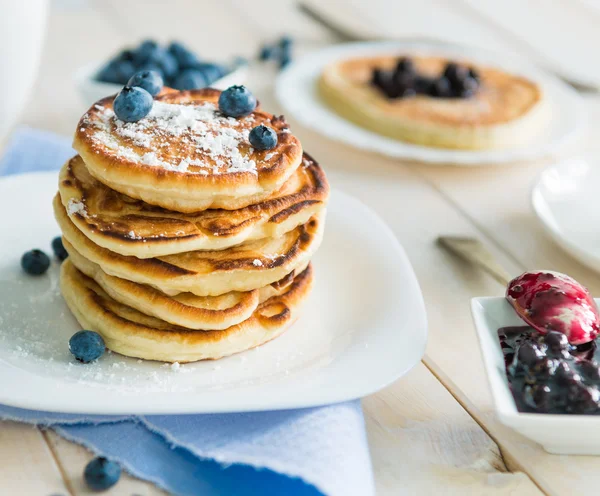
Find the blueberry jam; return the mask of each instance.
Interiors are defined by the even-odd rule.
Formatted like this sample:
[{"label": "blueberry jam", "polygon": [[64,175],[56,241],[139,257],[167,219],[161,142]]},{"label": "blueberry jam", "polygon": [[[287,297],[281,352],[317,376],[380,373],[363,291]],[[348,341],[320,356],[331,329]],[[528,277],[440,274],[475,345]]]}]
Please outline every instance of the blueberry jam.
[{"label": "blueberry jam", "polygon": [[403,56],[396,64],[394,69],[388,71],[380,68],[374,68],[371,77],[371,84],[380,90],[390,99],[405,98],[421,94],[436,98],[468,98],[474,95],[481,85],[481,79],[479,73],[473,69],[450,61],[438,76],[433,78],[419,74],[412,59]]},{"label": "blueberry jam", "polygon": [[543,334],[528,326],[499,328],[498,333],[504,355],[506,370],[512,393],[519,411],[533,413],[586,414],[600,414],[600,351],[595,340],[579,345],[570,344],[565,334],[555,331],[548,331]]}]

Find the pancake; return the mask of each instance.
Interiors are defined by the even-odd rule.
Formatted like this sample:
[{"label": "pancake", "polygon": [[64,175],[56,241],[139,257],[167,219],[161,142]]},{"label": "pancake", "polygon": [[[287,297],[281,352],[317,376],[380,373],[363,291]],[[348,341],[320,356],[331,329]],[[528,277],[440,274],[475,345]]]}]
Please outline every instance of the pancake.
[{"label": "pancake", "polygon": [[110,251],[97,245],[87,238],[70,220],[60,200],[60,195],[56,195],[53,204],[56,218],[66,241],[65,245],[68,251],[70,244],[85,258],[99,265],[107,274],[131,281],[149,285],[169,295],[173,295],[183,292],[190,292],[200,296],[213,296],[235,291],[247,291],[266,286],[283,278],[294,270],[306,265],[321,243],[324,224],[325,210],[311,218],[308,222],[277,238],[266,238],[222,251],[197,251],[146,259],[124,256]]},{"label": "pancake", "polygon": [[123,255],[148,258],[198,250],[221,250],[247,241],[269,237],[278,237],[304,223],[324,208],[329,194],[329,187],[324,172],[312,158],[305,154],[302,166],[297,169],[279,191],[260,203],[236,210],[207,210],[194,214],[184,214],[153,206],[112,190],[91,176],[80,156],[75,156],[64,165],[60,173],[59,184],[60,198],[72,221],[82,233],[99,246]]},{"label": "pancake", "polygon": [[[138,122],[126,123],[116,118],[112,106],[114,96],[99,101],[86,112],[79,122],[73,145],[85,162],[91,174],[110,188],[132,197],[163,208],[187,213],[200,211],[210,208],[237,209],[260,202],[279,190],[300,164],[302,159],[301,143],[291,134],[283,116],[277,117],[258,109],[247,116],[238,119],[225,116],[219,112],[217,103],[221,91],[211,89],[181,91],[170,91],[156,98],[150,113]],[[249,145],[248,134],[251,129],[260,124],[267,125],[276,131],[279,141],[274,149],[266,151],[255,150]]]},{"label": "pancake", "polygon": [[[435,147],[463,149],[476,149],[499,148],[527,142],[542,128],[545,121],[545,108],[542,90],[538,84],[521,77],[496,69],[465,62],[480,74],[482,84],[474,96],[467,98],[439,98],[423,95],[407,98],[388,99],[384,93],[370,83],[374,67],[390,71],[398,61],[397,55],[376,57],[348,59],[331,64],[324,69],[318,83],[318,89],[325,103],[343,117],[361,126],[385,136],[409,142]],[[411,57],[419,74],[432,77],[440,76],[449,60],[438,57]]]},{"label": "pancake", "polygon": [[[112,276],[103,272],[100,266],[84,258],[66,241],[68,247],[69,259],[78,270],[95,281],[110,297],[147,315],[153,316],[174,325],[191,329],[214,330],[222,330],[242,322],[250,317],[260,303],[283,292],[288,284],[292,282],[295,272],[293,272],[280,281],[259,289],[245,292],[232,292],[217,296],[197,296],[191,293],[183,293],[173,296],[169,296],[149,286],[136,283]],[[302,272],[305,266],[297,271]]]},{"label": "pancake", "polygon": [[61,266],[61,290],[67,304],[83,328],[93,330],[102,335],[108,348],[115,352],[132,357],[170,362],[189,362],[206,359],[217,359],[258,346],[282,334],[297,318],[301,306],[310,292],[312,284],[312,270],[310,266],[295,278],[281,294],[271,297],[259,305],[249,319],[223,330],[191,330],[169,324],[154,317],[148,316],[114,300],[96,283],[81,272],[67,259]]}]

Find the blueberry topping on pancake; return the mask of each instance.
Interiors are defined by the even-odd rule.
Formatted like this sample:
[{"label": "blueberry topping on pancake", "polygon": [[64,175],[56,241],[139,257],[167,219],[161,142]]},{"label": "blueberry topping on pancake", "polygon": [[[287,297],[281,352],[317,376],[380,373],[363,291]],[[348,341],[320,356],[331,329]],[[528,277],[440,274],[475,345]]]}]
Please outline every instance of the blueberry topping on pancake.
[{"label": "blueberry topping on pancake", "polygon": [[481,79],[479,72],[474,69],[475,68],[470,68],[469,71],[469,76],[474,79],[479,83],[480,83]]},{"label": "blueberry topping on pancake", "polygon": [[61,236],[58,236],[53,239],[51,244],[54,254],[58,260],[62,262],[68,257],[68,253],[64,247]]},{"label": "blueberry topping on pancake", "polygon": [[402,57],[398,62],[396,66],[395,71],[397,73],[415,73],[415,68],[414,63],[411,58],[407,57]]},{"label": "blueberry topping on pancake", "polygon": [[203,72],[195,69],[186,69],[176,77],[173,83],[173,87],[180,90],[190,90],[203,88],[207,86],[208,82]]},{"label": "blueberry topping on pancake", "polygon": [[27,252],[22,256],[21,261],[21,266],[25,272],[31,275],[40,275],[46,272],[50,265],[50,260],[48,256],[42,251],[38,249],[34,249]]},{"label": "blueberry topping on pancake", "polygon": [[274,148],[277,144],[277,135],[275,131],[271,128],[264,125],[260,125],[255,127],[250,131],[249,135],[249,139],[250,143],[255,149],[262,150],[270,150]]},{"label": "blueberry topping on pancake", "polygon": [[454,84],[464,79],[469,76],[468,68],[453,62],[449,62],[446,66],[444,70],[443,75],[445,77],[453,84]]},{"label": "blueberry topping on pancake", "polygon": [[257,101],[253,94],[243,85],[236,85],[230,87],[220,94],[218,101],[219,110],[224,114],[230,117],[242,117],[250,114],[256,107]]},{"label": "blueberry topping on pancake", "polygon": [[90,461],[85,468],[84,473],[84,478],[89,488],[95,491],[104,491],[115,485],[119,480],[121,473],[121,467],[115,462],[111,461],[104,457],[97,457]]},{"label": "blueberry topping on pancake", "polygon": [[452,97],[453,93],[452,92],[452,88],[450,82],[446,77],[442,76],[435,81],[432,86],[430,95],[442,98],[448,98]]},{"label": "blueberry topping on pancake", "polygon": [[431,94],[436,80],[437,79],[433,78],[422,76],[417,76],[414,80],[414,88],[417,94],[423,94],[427,95]]},{"label": "blueberry topping on pancake", "polygon": [[101,335],[93,331],[87,330],[81,330],[74,334],[69,341],[69,350],[77,360],[83,363],[89,363],[101,357],[105,350],[105,342]]},{"label": "blueberry topping on pancake", "polygon": [[125,86],[116,97],[113,104],[113,109],[118,119],[127,122],[136,122],[148,115],[153,105],[153,98],[151,94],[143,88]]},{"label": "blueberry topping on pancake", "polygon": [[152,71],[139,71],[128,81],[127,86],[134,87],[139,87],[144,89],[153,96],[157,95],[162,89],[163,85],[163,80],[161,76],[158,72]]}]

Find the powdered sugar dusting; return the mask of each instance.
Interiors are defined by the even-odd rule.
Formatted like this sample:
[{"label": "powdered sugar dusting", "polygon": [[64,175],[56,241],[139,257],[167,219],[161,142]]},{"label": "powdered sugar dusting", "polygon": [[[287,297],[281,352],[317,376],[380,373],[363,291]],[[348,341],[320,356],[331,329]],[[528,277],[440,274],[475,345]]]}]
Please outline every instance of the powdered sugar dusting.
[{"label": "powdered sugar dusting", "polygon": [[[87,125],[95,128],[92,139],[115,152],[116,156],[129,161],[172,171],[204,175],[243,172],[256,174],[258,164],[251,158],[252,150],[248,145],[249,127],[240,125],[254,122],[253,116],[236,119],[222,115],[214,104],[188,105],[174,104],[156,101],[148,116],[137,122],[127,123],[118,119],[112,109],[95,105],[99,117],[92,119],[87,113],[82,121]],[[170,148],[175,138],[183,146]],[[182,156],[177,155],[177,148],[182,148]]]},{"label": "powdered sugar dusting", "polygon": [[72,215],[79,214],[83,216],[83,217],[87,217],[87,211],[85,206],[83,202],[74,199],[70,199],[67,205],[67,211],[68,215]]}]

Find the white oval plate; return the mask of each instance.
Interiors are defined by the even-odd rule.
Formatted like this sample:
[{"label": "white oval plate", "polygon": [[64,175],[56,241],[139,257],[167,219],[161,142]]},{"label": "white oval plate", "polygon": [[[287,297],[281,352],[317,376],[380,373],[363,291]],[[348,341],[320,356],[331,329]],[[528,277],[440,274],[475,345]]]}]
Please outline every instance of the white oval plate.
[{"label": "white oval plate", "polygon": [[[278,78],[276,84],[277,97],[284,110],[304,125],[328,137],[361,149],[377,152],[394,157],[426,163],[463,165],[468,166],[501,164],[537,159],[554,154],[577,139],[586,127],[585,111],[582,100],[576,92],[556,78],[533,68],[525,62],[491,52],[459,47],[444,47],[432,44],[401,42],[366,42],[338,45],[311,54],[291,64]],[[323,103],[316,92],[316,82],[324,67],[329,63],[351,57],[401,53],[438,55],[470,60],[495,66],[529,78],[542,86],[551,107],[549,113],[553,117],[547,129],[529,144],[507,149],[473,151],[433,148],[411,144],[385,137],[361,127],[341,117]]]},{"label": "white oval plate", "polygon": [[531,198],[533,209],[544,227],[557,244],[574,257],[596,271],[600,271],[600,206],[599,192],[600,187],[600,169],[585,158],[573,158],[563,160],[546,168],[540,175],[532,190]]},{"label": "white oval plate", "polygon": [[324,243],[315,258],[316,285],[300,320],[280,338],[253,350],[221,360],[182,365],[178,368],[156,362],[144,362],[114,354],[105,355],[96,363],[85,365],[77,363],[68,352],[68,338],[81,328],[70,313],[58,290],[59,265],[54,261],[48,273],[39,277],[28,276],[20,268],[20,257],[25,251],[37,247],[50,253],[50,240],[60,232],[52,216],[51,200],[56,190],[57,176],[54,172],[8,177],[0,181],[0,225],[3,231],[0,252],[0,403],[38,410],[103,414],[161,414],[251,411],[307,407],[338,402],[371,394],[400,377],[415,365],[423,355],[426,342],[426,314],[418,283],[405,253],[388,227],[369,209],[354,198],[337,191],[332,194]]}]

